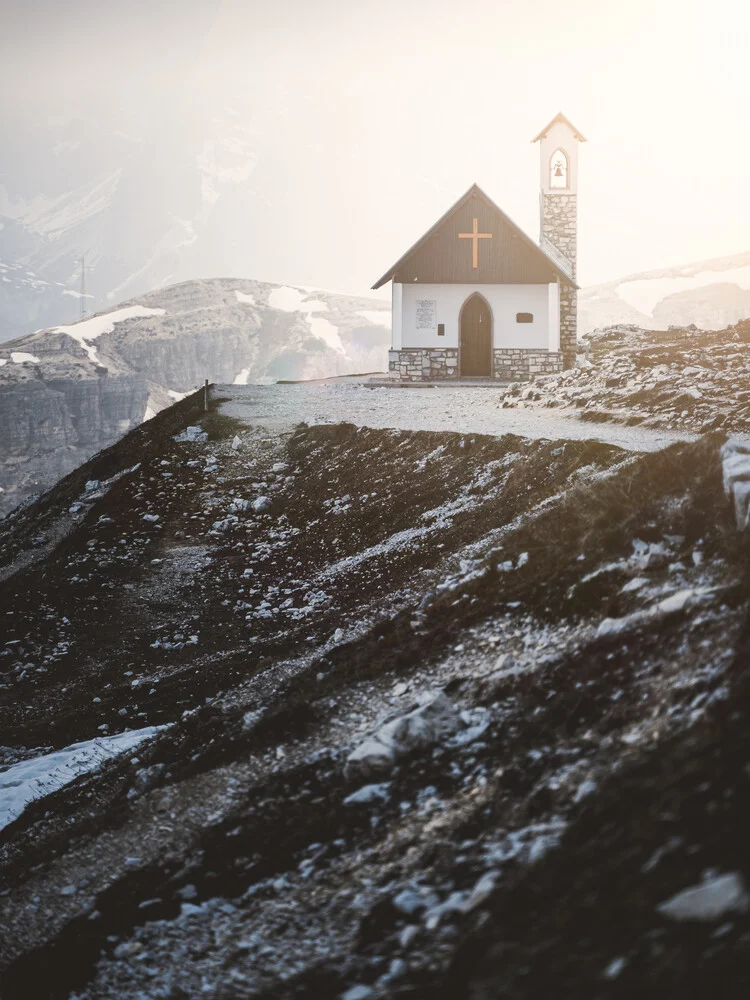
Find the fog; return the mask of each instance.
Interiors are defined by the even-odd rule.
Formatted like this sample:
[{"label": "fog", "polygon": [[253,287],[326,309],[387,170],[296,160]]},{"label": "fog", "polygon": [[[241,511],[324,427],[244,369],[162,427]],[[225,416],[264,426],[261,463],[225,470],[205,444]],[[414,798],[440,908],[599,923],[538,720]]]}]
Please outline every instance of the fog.
[{"label": "fog", "polygon": [[[94,200],[116,197],[117,209],[89,207],[98,227],[91,237],[101,257],[118,252],[127,262],[124,286],[102,266],[103,291],[118,299],[150,275],[149,262],[162,247],[171,253],[168,279],[228,275],[323,287],[361,294],[475,180],[532,237],[538,237],[538,148],[529,141],[561,109],[587,137],[580,159],[579,280],[584,286],[631,273],[750,249],[750,208],[744,194],[750,143],[745,123],[750,86],[745,68],[750,34],[750,14],[745,3],[635,0],[625,4],[588,0],[489,0],[485,2],[282,0],[273,3],[158,0],[100,3],[83,0],[28,0],[23,5],[4,1],[2,6],[0,218],[15,219],[14,240],[34,266],[51,268],[23,243],[35,198],[55,199],[108,182]],[[64,246],[66,218],[43,239]]]}]

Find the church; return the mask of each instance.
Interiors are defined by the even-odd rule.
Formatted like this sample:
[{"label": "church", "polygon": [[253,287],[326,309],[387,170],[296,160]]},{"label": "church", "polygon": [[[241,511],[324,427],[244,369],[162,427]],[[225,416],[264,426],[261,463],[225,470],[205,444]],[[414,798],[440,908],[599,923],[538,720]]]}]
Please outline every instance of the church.
[{"label": "church", "polygon": [[373,286],[374,290],[392,281],[392,348],[389,354],[389,369],[405,381],[475,379],[525,380],[535,375],[552,373],[575,366],[577,293],[576,281],[578,150],[583,136],[561,112],[532,141],[540,143],[540,245],[527,236],[475,183]]}]

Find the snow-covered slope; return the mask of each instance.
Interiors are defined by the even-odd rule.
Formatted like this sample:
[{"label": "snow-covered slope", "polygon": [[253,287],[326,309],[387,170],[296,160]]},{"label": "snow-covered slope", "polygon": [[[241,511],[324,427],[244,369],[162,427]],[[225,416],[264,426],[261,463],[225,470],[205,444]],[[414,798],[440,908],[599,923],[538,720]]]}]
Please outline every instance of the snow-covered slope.
[{"label": "snow-covered slope", "polygon": [[0,419],[6,432],[0,442],[0,512],[10,509],[27,494],[44,489],[102,447],[204,381],[244,384],[306,379],[385,370],[390,332],[390,313],[379,301],[249,280],[215,279],[187,282],[154,291],[78,323],[58,325],[0,345]]},{"label": "snow-covered slope", "polygon": [[666,330],[671,326],[686,326],[693,324],[702,329],[722,329],[750,316],[750,252],[673,268],[633,274],[619,280],[583,289],[579,294],[579,333],[586,333],[598,328],[619,324],[633,324],[646,329]]}]

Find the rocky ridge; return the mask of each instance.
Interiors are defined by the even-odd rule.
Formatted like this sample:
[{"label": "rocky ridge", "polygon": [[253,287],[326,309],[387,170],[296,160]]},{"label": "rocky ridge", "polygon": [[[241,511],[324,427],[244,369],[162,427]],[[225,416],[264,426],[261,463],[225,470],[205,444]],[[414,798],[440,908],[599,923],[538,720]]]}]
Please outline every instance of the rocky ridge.
[{"label": "rocky ridge", "polygon": [[[710,995],[718,978],[729,997],[744,996],[748,978],[746,889],[750,876],[743,807],[747,780],[746,553],[722,485],[721,433],[642,456],[597,443],[319,426],[277,436],[243,427],[189,398],[161,414],[0,525],[3,602],[8,608],[1,668],[5,777],[73,744],[145,731],[138,748],[45,789],[0,834],[0,973],[4,997],[184,997],[418,997]],[[736,450],[728,487],[744,483]]]},{"label": "rocky ridge", "polygon": [[719,331],[704,331],[693,327],[662,332],[627,326],[614,326],[593,332],[579,345],[587,351],[579,355],[579,367],[557,375],[536,377],[531,385],[516,383],[509,386],[500,405],[504,407],[550,407],[576,411],[581,420],[594,423],[608,421],[653,428],[683,428],[702,433],[719,428],[733,432],[747,432],[750,428],[750,320]]}]

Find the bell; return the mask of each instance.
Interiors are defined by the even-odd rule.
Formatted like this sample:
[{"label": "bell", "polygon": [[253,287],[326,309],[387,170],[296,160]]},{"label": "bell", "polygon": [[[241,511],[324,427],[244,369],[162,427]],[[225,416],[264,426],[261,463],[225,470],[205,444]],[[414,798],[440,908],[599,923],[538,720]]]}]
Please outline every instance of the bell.
[{"label": "bell", "polygon": [[557,163],[555,167],[554,175],[557,177],[561,177],[563,176],[563,172],[562,167],[560,163]]}]

